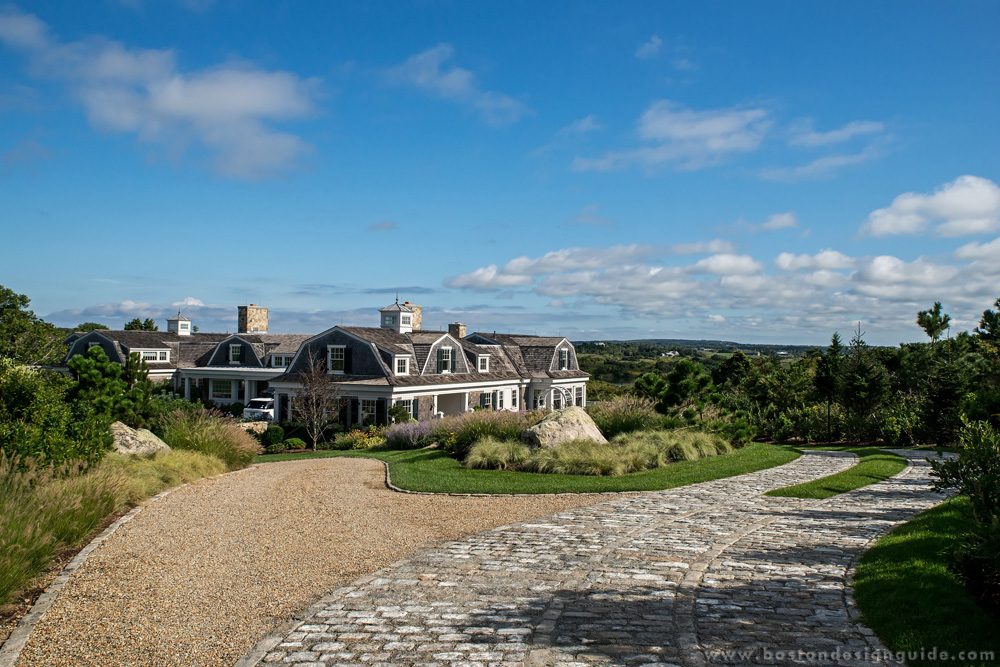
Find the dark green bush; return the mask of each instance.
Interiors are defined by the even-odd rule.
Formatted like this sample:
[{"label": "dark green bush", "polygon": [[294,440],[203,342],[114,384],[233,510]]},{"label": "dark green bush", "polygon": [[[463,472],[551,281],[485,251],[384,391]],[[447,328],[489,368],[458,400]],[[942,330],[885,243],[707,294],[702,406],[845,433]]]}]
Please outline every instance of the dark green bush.
[{"label": "dark green bush", "polygon": [[280,444],[285,441],[285,431],[282,427],[275,424],[272,424],[267,427],[260,437],[261,443],[265,448]]},{"label": "dark green bush", "polygon": [[242,402],[237,401],[230,404],[227,409],[228,413],[234,417],[238,419],[242,419],[245,406]]},{"label": "dark green bush", "polygon": [[308,446],[304,441],[298,438],[290,438],[281,443],[283,448],[287,450],[300,449],[304,449]]}]

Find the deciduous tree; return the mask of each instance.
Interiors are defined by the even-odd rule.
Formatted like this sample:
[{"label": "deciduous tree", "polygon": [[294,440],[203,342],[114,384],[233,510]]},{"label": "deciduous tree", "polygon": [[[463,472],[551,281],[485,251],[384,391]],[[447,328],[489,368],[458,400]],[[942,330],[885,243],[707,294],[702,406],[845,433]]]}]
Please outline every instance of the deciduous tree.
[{"label": "deciduous tree", "polygon": [[324,432],[338,417],[341,405],[339,396],[340,390],[327,370],[323,358],[311,357],[305,369],[299,373],[300,391],[292,398],[292,411],[293,419],[304,425],[314,451],[318,442],[323,436]]}]

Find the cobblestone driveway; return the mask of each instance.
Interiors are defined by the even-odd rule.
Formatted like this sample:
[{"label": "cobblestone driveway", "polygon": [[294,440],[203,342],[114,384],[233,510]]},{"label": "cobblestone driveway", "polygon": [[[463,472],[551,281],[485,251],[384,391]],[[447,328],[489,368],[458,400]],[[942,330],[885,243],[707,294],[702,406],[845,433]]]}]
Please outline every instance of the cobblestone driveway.
[{"label": "cobblestone driveway", "polygon": [[303,666],[341,664],[430,665],[701,665],[717,663],[881,664],[867,657],[833,658],[819,654],[870,653],[879,646],[868,630],[853,623],[845,581],[852,561],[870,541],[895,524],[942,500],[928,491],[928,466],[921,455],[906,453],[913,466],[888,481],[822,501],[761,496],[762,492],[840,471],[854,463],[853,454],[813,451],[786,465],[732,478],[612,501],[486,532],[421,554],[339,589],[267,639],[238,665],[283,663]]}]

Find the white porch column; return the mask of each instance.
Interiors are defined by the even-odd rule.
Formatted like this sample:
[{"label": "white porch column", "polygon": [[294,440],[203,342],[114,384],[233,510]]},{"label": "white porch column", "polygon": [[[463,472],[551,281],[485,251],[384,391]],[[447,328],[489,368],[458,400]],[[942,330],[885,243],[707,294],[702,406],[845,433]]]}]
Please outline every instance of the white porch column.
[{"label": "white porch column", "polygon": [[239,382],[238,380],[231,380],[231,402],[234,402],[238,400]]},{"label": "white porch column", "polygon": [[251,399],[256,397],[256,380],[245,380],[245,388],[244,404],[248,404]]},{"label": "white porch column", "polygon": [[185,400],[190,401],[191,399],[191,377],[184,377],[184,396]]},{"label": "white porch column", "polygon": [[469,408],[469,392],[467,391],[463,393],[463,402],[462,411],[463,413],[468,412]]},{"label": "white porch column", "polygon": [[436,393],[433,397],[432,408],[433,406],[432,413],[432,419],[437,416],[438,410],[438,397]]}]

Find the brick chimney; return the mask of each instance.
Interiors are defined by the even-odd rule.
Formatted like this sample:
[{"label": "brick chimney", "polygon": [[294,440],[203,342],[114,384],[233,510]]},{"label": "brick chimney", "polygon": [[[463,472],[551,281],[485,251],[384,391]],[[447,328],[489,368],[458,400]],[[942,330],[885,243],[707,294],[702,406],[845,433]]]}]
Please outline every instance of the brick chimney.
[{"label": "brick chimney", "polygon": [[453,323],[448,325],[448,331],[450,335],[459,339],[464,339],[466,335],[466,325],[459,323]]}]

